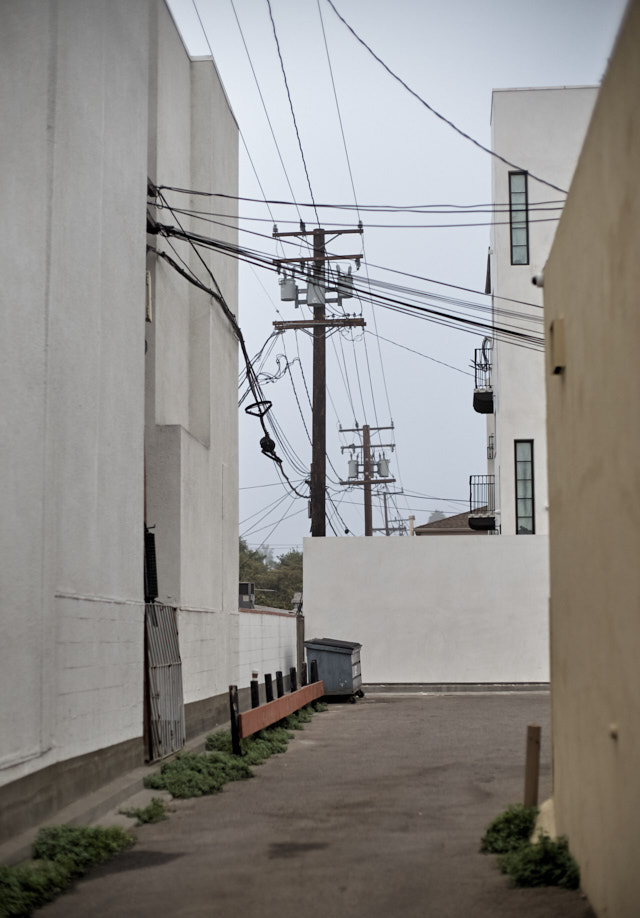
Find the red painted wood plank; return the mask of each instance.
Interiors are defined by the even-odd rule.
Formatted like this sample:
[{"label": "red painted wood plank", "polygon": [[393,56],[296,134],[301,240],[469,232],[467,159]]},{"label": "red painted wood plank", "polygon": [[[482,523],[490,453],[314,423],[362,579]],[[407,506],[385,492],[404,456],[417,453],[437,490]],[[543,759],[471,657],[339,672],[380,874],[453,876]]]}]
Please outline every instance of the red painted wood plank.
[{"label": "red painted wood plank", "polygon": [[275,723],[314,700],[324,695],[324,682],[320,680],[257,708],[239,714],[239,734],[241,738],[247,737],[270,725]]}]

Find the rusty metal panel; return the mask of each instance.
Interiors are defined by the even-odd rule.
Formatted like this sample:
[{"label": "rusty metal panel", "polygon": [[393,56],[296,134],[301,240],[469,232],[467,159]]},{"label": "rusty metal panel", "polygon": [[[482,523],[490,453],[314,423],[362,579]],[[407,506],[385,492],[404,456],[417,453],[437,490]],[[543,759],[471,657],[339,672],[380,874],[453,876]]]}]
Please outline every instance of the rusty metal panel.
[{"label": "rusty metal panel", "polygon": [[185,724],[181,660],[179,646],[177,620],[177,610],[173,607],[157,603],[148,603],[145,608],[145,623],[147,639],[147,658],[151,752],[152,760],[162,758],[182,748],[185,742]]}]

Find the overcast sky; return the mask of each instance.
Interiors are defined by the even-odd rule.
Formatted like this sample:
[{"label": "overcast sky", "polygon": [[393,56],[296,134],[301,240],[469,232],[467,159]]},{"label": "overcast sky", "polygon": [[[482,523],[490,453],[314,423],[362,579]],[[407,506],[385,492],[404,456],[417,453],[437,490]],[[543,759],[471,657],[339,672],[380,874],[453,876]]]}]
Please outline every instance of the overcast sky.
[{"label": "overcast sky", "polygon": [[[470,205],[490,202],[490,157],[432,115],[383,69],[340,21],[326,0],[271,0],[271,8],[309,179],[305,173],[266,0],[233,0],[221,0],[167,0],[192,56],[212,52],[254,167],[241,146],[240,196],[276,200],[323,204],[372,205]],[[470,362],[483,334],[434,324],[352,299],[343,301],[345,311],[364,316],[367,328],[334,333],[327,342],[329,402],[327,406],[328,514],[336,533],[364,534],[361,488],[343,489],[337,481],[346,478],[349,453],[339,449],[360,437],[339,434],[338,427],[396,425],[373,438],[374,443],[396,443],[396,451],[385,450],[400,495],[389,501],[390,517],[424,523],[436,507],[449,515],[467,509],[469,475],[486,473],[485,419],[473,411]],[[490,146],[490,109],[492,88],[599,84],[625,8],[623,0],[392,0],[333,0],[337,9],[374,52],[430,105],[484,145]],[[366,253],[357,279],[398,283],[422,291],[486,304],[486,298],[391,272],[400,272],[483,291],[491,214],[456,215],[361,212],[364,237],[346,235],[327,244],[331,253]],[[286,492],[272,463],[259,453],[260,425],[240,412],[240,532],[254,548],[265,542],[278,554],[300,544],[309,531],[306,501]],[[311,391],[312,367],[310,339],[305,333],[289,331],[275,340],[261,372],[272,375],[289,365],[280,379],[263,387],[290,446],[277,450],[291,479],[300,482],[310,462],[311,413],[304,382]],[[271,334],[273,320],[303,318],[291,303],[281,303],[277,275],[263,269],[241,265],[239,319],[251,354],[257,353]],[[280,230],[295,230],[301,216],[309,230],[317,223],[311,207],[240,205],[245,230],[240,243],[276,258],[280,253],[271,237],[272,214]],[[357,225],[356,211],[317,208],[324,228]],[[252,64],[271,123],[270,129],[252,70]],[[381,511],[374,509],[374,526],[383,526]],[[215,224],[198,230],[215,236]],[[442,223],[475,224],[456,228]]]}]

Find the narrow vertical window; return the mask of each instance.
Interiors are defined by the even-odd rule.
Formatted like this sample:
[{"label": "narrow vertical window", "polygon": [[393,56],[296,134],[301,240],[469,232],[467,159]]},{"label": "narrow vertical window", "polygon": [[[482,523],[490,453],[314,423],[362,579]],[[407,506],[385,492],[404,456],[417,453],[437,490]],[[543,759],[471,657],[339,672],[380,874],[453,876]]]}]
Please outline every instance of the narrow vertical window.
[{"label": "narrow vertical window", "polygon": [[534,501],[533,440],[515,440],[515,475],[516,497],[516,534],[535,534]]},{"label": "narrow vertical window", "polygon": [[510,230],[511,236],[511,265],[529,265],[528,214],[527,172],[509,172],[509,181]]}]

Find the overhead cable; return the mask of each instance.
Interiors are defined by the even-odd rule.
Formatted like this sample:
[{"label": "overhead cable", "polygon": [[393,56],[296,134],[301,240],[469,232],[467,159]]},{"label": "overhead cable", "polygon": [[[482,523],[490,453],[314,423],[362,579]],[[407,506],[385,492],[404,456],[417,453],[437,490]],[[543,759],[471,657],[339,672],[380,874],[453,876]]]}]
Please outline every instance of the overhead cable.
[{"label": "overhead cable", "polygon": [[[290,92],[283,60],[272,11],[270,0],[266,0],[272,25],[273,33],[276,45],[291,112],[296,135],[312,202],[314,201],[314,197],[311,185],[309,174],[299,131],[295,115],[292,99]],[[313,207],[318,225],[320,225],[318,213],[314,202]]]},{"label": "overhead cable", "polygon": [[338,11],[331,0],[326,0],[336,15],[356,39],[387,72],[398,82],[415,98],[434,115],[449,126],[461,136],[482,150],[515,170],[528,173],[531,178],[563,194],[567,194],[567,191],[507,159],[479,142],[465,132],[434,108],[416,92],[385,63],[355,31]]}]

